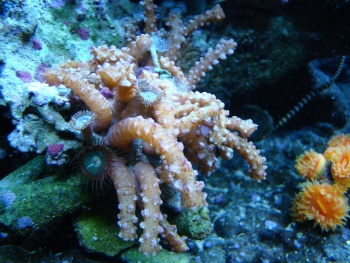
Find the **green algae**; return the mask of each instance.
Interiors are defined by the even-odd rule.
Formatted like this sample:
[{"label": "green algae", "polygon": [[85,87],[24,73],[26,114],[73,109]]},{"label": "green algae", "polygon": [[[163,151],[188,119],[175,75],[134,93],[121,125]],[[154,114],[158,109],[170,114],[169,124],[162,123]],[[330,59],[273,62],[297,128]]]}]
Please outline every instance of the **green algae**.
[{"label": "green algae", "polygon": [[[45,167],[46,165],[44,156],[38,156],[23,166],[0,181],[0,195],[3,196],[0,208],[0,222],[16,233],[23,235],[47,225],[54,220],[74,211],[80,207],[91,198],[88,194],[85,188],[85,178],[79,174],[73,174],[68,176],[58,175],[46,175]],[[4,201],[4,195],[9,193],[16,198],[10,203]],[[30,219],[30,224],[26,225],[21,224],[22,218]]]},{"label": "green algae", "polygon": [[201,208],[197,208],[192,210],[187,208],[184,209],[180,214],[173,218],[169,217],[168,219],[171,224],[175,224],[177,227],[179,235],[184,235],[192,239],[199,240],[204,239],[209,236],[213,229],[213,226],[209,218],[209,211],[207,207],[203,207]]},{"label": "green algae", "polygon": [[125,241],[118,237],[120,229],[117,223],[117,212],[118,214],[116,199],[116,195],[108,195],[96,200],[95,204],[90,205],[88,210],[82,211],[75,222],[75,229],[81,246],[90,252],[96,252],[105,254],[108,256],[114,256],[118,254],[123,250],[137,244],[137,241]]}]

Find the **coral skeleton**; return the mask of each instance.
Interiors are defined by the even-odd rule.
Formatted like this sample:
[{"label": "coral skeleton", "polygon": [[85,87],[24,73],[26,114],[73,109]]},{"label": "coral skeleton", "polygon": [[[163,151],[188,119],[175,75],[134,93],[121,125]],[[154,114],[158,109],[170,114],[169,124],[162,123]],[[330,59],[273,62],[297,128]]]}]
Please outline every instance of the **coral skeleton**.
[{"label": "coral skeleton", "polygon": [[[70,89],[84,101],[89,110],[93,112],[92,125],[93,131],[103,136],[103,144],[130,153],[136,140],[141,140],[146,154],[158,155],[160,162],[158,168],[146,162],[138,162],[132,170],[126,166],[127,162],[114,156],[108,171],[117,191],[120,212],[119,217],[120,237],[126,240],[136,239],[136,221],[135,210],[138,205],[144,220],[140,225],[143,230],[140,249],[145,254],[156,254],[160,249],[158,234],[162,237],[175,252],[182,252],[188,249],[184,238],[177,234],[176,227],[168,224],[166,215],[160,212],[161,201],[159,183],[170,184],[181,193],[182,206],[190,208],[206,206],[206,195],[203,191],[204,183],[195,179],[198,174],[191,164],[196,164],[201,173],[209,174],[217,168],[216,150],[220,152],[221,157],[226,160],[231,159],[235,150],[250,164],[249,174],[255,181],[265,179],[265,159],[247,137],[253,133],[257,127],[251,120],[243,120],[235,116],[229,118],[229,112],[224,109],[224,104],[212,94],[193,91],[195,86],[211,67],[235,52],[236,44],[232,39],[220,41],[214,49],[210,49],[186,74],[175,64],[180,58],[180,49],[190,33],[211,21],[221,21],[224,17],[223,11],[218,4],[210,10],[188,22],[187,26],[182,25],[181,17],[173,15],[169,19],[170,30],[165,40],[164,32],[157,31],[153,0],[147,0],[141,3],[145,10],[145,34],[138,35],[128,47],[119,48],[104,45],[92,49],[93,58],[89,61],[83,62],[70,61],[46,72],[46,82],[51,85],[63,85]],[[159,51],[151,40],[162,37],[168,44],[166,51]],[[115,96],[108,99],[99,92],[107,87]]]}]

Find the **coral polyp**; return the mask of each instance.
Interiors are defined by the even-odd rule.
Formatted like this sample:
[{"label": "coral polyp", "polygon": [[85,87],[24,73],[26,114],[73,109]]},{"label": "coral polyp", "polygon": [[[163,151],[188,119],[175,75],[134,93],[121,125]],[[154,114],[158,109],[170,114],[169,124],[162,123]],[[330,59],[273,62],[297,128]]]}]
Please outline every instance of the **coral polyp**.
[{"label": "coral polyp", "polygon": [[108,177],[113,156],[112,151],[105,146],[99,144],[85,147],[84,149],[80,151],[77,157],[80,169],[85,176],[90,180],[95,181],[102,181]]},{"label": "coral polyp", "polygon": [[319,225],[323,231],[335,230],[339,226],[344,225],[347,218],[349,209],[346,197],[342,193],[338,188],[328,183],[321,183],[314,180],[303,183],[301,192],[295,197],[292,209],[292,214],[296,221],[313,220],[315,221],[314,226]]},{"label": "coral polyp", "polygon": [[300,176],[301,176],[307,179],[317,178],[322,175],[325,171],[326,164],[327,162],[325,158],[322,154],[318,153],[312,149],[308,151],[306,151],[297,158],[295,167]]},{"label": "coral polyp", "polygon": [[343,190],[345,192],[350,185],[350,146],[343,146],[336,148],[333,153],[332,158],[331,170],[332,176],[334,180]]},{"label": "coral polyp", "polygon": [[339,147],[344,146],[342,147],[346,147],[350,146],[350,138],[349,134],[341,134],[332,138],[331,139],[327,144],[327,149],[325,150],[324,155],[325,156],[327,160],[332,160],[334,156],[338,150]]},{"label": "coral polyp", "polygon": [[93,134],[92,124],[93,122],[96,118],[96,114],[93,112],[85,110],[77,112],[73,115],[69,123],[72,129],[77,130],[75,131],[80,131],[82,136],[83,140],[90,140]]},{"label": "coral polyp", "polygon": [[162,95],[163,95],[161,90],[153,87],[152,88],[149,82],[148,84],[148,81],[142,79],[138,81],[138,88],[135,93],[135,95],[144,106],[147,107],[151,106],[157,103],[161,99]]},{"label": "coral polyp", "polygon": [[[316,225],[320,226],[323,231],[334,230],[339,226],[344,225],[346,220],[349,216],[348,214],[349,210],[348,201],[344,194],[350,186],[350,138],[349,134],[341,134],[331,139],[328,143],[326,151],[322,154],[318,153],[313,150],[305,151],[302,155],[298,156],[295,167],[298,173],[308,181],[301,184],[301,190],[294,199],[292,207],[292,215],[296,221],[301,222],[308,220],[314,220]],[[331,163],[331,174],[334,182],[325,181],[326,177],[321,177],[329,167],[328,163]]]}]

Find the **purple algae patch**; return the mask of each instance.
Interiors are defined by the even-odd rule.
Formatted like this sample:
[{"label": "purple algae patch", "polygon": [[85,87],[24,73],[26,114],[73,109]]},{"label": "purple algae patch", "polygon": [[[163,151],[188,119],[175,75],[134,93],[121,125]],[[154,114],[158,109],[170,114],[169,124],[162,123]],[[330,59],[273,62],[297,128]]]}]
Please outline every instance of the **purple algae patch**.
[{"label": "purple algae patch", "polygon": [[55,144],[49,145],[47,150],[50,155],[53,156],[57,156],[61,154],[64,149],[64,144],[62,143],[57,143],[59,144]]},{"label": "purple algae patch", "polygon": [[25,229],[33,226],[34,224],[33,220],[28,216],[24,216],[20,218],[17,222],[18,227],[21,229]]},{"label": "purple algae patch", "polygon": [[33,49],[37,50],[41,50],[42,49],[42,45],[40,41],[38,39],[34,38],[32,40],[32,45]]},{"label": "purple algae patch", "polygon": [[34,78],[40,82],[43,83],[45,82],[45,71],[50,67],[47,64],[43,63],[41,63],[36,70]]},{"label": "purple algae patch", "polygon": [[28,83],[29,82],[33,82],[33,81],[32,77],[30,73],[25,71],[16,71],[16,76],[24,82]]},{"label": "purple algae patch", "polygon": [[110,90],[109,88],[105,87],[101,89],[100,92],[104,97],[108,99],[112,97],[113,95],[113,94]]},{"label": "purple algae patch", "polygon": [[86,40],[89,39],[90,33],[89,29],[87,28],[78,28],[77,31],[76,31],[78,35],[79,35],[82,40]]}]

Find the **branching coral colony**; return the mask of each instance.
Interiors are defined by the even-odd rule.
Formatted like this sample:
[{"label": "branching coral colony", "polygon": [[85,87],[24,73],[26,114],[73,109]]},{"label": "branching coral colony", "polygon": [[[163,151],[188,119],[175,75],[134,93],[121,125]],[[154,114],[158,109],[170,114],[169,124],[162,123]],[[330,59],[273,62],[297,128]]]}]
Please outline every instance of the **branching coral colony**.
[{"label": "branching coral colony", "polygon": [[[140,251],[146,254],[156,254],[161,248],[158,242],[158,233],[167,242],[174,251],[180,252],[188,250],[184,237],[178,236],[175,226],[170,225],[160,210],[161,201],[159,183],[170,184],[181,193],[181,200],[184,207],[193,208],[207,205],[206,194],[202,192],[205,183],[196,180],[197,172],[192,167],[191,162],[196,163],[200,172],[208,174],[217,168],[217,161],[215,154],[216,149],[220,150],[221,157],[226,160],[232,158],[234,149],[250,164],[250,176],[257,181],[265,178],[265,158],[260,156],[260,152],[246,138],[256,130],[257,126],[250,120],[242,120],[236,116],[228,117],[229,112],[224,109],[224,104],[213,95],[206,93],[193,92],[196,84],[220,59],[225,59],[227,55],[233,54],[236,44],[233,40],[221,40],[214,49],[209,49],[205,56],[199,60],[186,75],[174,63],[179,60],[180,54],[179,50],[186,39],[194,30],[208,22],[221,20],[225,17],[223,11],[219,5],[191,20],[184,26],[179,16],[172,13],[168,19],[169,32],[157,30],[154,12],[155,6],[151,0],[141,2],[145,10],[145,34],[139,36],[127,47],[120,48],[103,46],[92,49],[93,59],[82,63],[73,61],[67,62],[52,70],[46,72],[46,81],[51,85],[62,84],[69,88],[82,99],[93,114],[77,114],[71,122],[75,129],[81,129],[84,139],[88,140],[91,136],[91,130],[104,135],[102,143],[106,146],[116,147],[125,151],[130,151],[135,139],[141,139],[144,154],[156,154],[160,159],[160,167],[155,168],[147,162],[138,162],[132,171],[126,167],[125,161],[113,154],[111,150],[102,150],[100,145],[97,155],[90,154],[81,156],[85,163],[85,173],[91,168],[96,168],[89,177],[94,177],[101,165],[108,164],[101,169],[103,174],[108,173],[114,184],[118,196],[120,213],[118,217],[121,230],[119,236],[126,240],[136,239],[136,224],[135,207],[139,205],[144,221],[139,225],[144,229],[140,240]],[[160,53],[159,46],[160,42],[167,42],[166,51]],[[107,99],[103,92],[107,87],[113,96]],[[146,66],[141,67],[141,63],[151,56]],[[136,203],[138,188],[140,184],[139,199]]]}]

